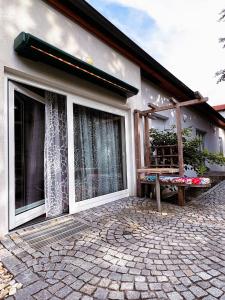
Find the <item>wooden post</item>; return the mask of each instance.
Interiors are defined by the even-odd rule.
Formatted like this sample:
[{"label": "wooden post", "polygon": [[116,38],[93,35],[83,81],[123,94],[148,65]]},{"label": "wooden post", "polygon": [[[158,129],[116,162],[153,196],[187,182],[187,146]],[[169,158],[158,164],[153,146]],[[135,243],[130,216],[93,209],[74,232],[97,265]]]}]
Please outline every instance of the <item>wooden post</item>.
[{"label": "wooden post", "polygon": [[[184,175],[184,167],[183,148],[182,134],[181,117],[181,109],[178,105],[176,108],[176,121],[177,133],[178,151],[179,172],[179,174],[182,178]],[[178,203],[180,206],[184,206],[185,202],[185,188],[183,187],[178,187]]]},{"label": "wooden post", "polygon": [[179,167],[179,174],[180,176],[184,176],[184,167],[183,150],[182,132],[181,119],[181,111],[180,107],[176,107],[176,121],[177,135],[178,149]]},{"label": "wooden post", "polygon": [[[140,138],[140,113],[137,111],[135,111],[134,114],[134,126],[135,144],[135,153],[136,169],[140,169],[141,167],[141,155]],[[140,197],[141,197],[141,189],[140,176],[141,175],[136,172],[137,186],[137,196]]]},{"label": "wooden post", "polygon": [[183,187],[178,187],[178,205],[180,206],[184,206],[185,204],[185,188]]},{"label": "wooden post", "polygon": [[161,212],[161,196],[160,185],[159,178],[159,174],[156,174],[156,194],[157,204],[157,208],[158,212]]},{"label": "wooden post", "polygon": [[144,134],[144,157],[145,165],[146,167],[150,167],[150,149],[149,132],[149,120],[148,116],[145,116],[144,119],[144,131],[145,129]]}]

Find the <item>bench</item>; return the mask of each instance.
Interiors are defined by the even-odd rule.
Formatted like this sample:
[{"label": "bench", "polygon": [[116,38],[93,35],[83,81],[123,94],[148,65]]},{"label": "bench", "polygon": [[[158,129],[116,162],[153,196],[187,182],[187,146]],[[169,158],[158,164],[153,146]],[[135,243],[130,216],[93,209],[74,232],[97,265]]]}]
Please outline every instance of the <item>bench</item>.
[{"label": "bench", "polygon": [[[179,205],[183,207],[185,200],[185,195],[184,193],[185,187],[204,188],[206,188],[211,187],[211,183],[209,178],[205,177],[198,177],[176,176],[175,176],[162,175],[158,176],[158,183],[159,185],[168,186],[177,186],[178,188],[178,197]],[[143,175],[143,173],[138,176],[138,178],[140,186],[143,184],[157,185],[157,175],[152,175],[148,174]],[[160,191],[158,191],[158,197],[157,201],[159,202],[161,201],[160,196]]]}]

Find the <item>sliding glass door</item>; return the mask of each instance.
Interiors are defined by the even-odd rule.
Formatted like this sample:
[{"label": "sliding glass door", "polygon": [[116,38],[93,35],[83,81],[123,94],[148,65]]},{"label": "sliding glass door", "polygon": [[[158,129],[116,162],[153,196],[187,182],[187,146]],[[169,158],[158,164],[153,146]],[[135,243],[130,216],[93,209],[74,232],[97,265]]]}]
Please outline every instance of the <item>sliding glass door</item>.
[{"label": "sliding glass door", "polygon": [[9,227],[12,229],[33,219],[43,214],[47,217],[55,217],[67,212],[74,213],[74,212],[128,196],[127,162],[129,166],[129,149],[126,144],[126,140],[130,134],[127,127],[128,121],[128,112],[119,109],[77,96],[69,95],[63,95],[41,89],[15,83],[9,81],[9,88],[9,185]]},{"label": "sliding glass door", "polygon": [[118,110],[114,114],[114,109],[107,106],[95,103],[86,99],[81,100],[79,96],[72,98],[68,107],[69,119],[68,125],[71,133],[70,146],[70,156],[69,161],[74,162],[70,166],[70,195],[72,199],[72,203],[70,203],[70,210],[73,206],[77,210],[85,206],[88,207],[95,206],[98,201],[104,202],[105,200],[118,197],[127,196],[127,178],[126,155],[126,133],[125,126],[127,117],[125,112]]},{"label": "sliding glass door", "polygon": [[9,152],[9,166],[10,170],[9,174],[10,200],[9,204],[10,212],[10,229],[20,225],[44,213],[44,149],[45,127],[45,105],[44,98],[28,90],[23,87],[9,82],[9,139],[10,143]]},{"label": "sliding glass door", "polygon": [[91,108],[86,107],[73,103],[74,140],[74,150],[75,194],[77,202],[116,192],[126,189],[127,186],[126,181],[125,158],[123,155],[125,148],[125,122],[124,117],[105,112]]}]

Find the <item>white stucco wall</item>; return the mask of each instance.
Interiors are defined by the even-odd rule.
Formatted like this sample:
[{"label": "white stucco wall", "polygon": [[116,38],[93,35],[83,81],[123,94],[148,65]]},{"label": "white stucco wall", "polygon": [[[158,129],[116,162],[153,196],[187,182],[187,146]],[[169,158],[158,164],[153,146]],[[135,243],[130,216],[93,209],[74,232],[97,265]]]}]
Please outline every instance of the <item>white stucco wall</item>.
[{"label": "white stucco wall", "polygon": [[[221,137],[225,148],[225,131],[219,128],[194,110],[193,107],[185,107],[181,109],[182,115],[182,128],[191,128],[194,136],[196,133],[196,129],[206,132],[205,139],[205,148],[212,152],[219,152],[219,137]],[[142,78],[141,86],[142,98],[142,105],[143,109],[147,109],[147,104],[151,102],[156,105],[169,104],[168,97],[169,99],[169,95],[164,92],[159,90],[156,86],[150,82]],[[173,110],[169,110],[164,112],[160,112],[160,114],[168,117],[169,118],[164,124],[165,129],[170,127],[175,124],[176,120],[175,118],[175,114]],[[221,167],[216,165],[210,165],[210,170],[215,171],[225,171],[225,167]],[[151,126],[154,128],[158,127],[158,122],[160,121],[151,120]],[[163,128],[162,124],[160,127]]]}]

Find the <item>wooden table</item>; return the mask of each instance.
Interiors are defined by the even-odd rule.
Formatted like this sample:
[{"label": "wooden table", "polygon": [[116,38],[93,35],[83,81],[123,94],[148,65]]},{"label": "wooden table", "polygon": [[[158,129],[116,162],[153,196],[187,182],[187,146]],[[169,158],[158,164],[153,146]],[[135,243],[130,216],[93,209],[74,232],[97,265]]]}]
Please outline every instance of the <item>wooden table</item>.
[{"label": "wooden table", "polygon": [[156,175],[156,179],[155,183],[156,187],[156,192],[157,208],[160,213],[161,211],[161,200],[160,189],[160,185],[159,176],[163,174],[174,174],[179,172],[179,169],[175,168],[141,168],[143,169],[138,169],[137,172],[138,174],[143,173],[152,174]]}]

